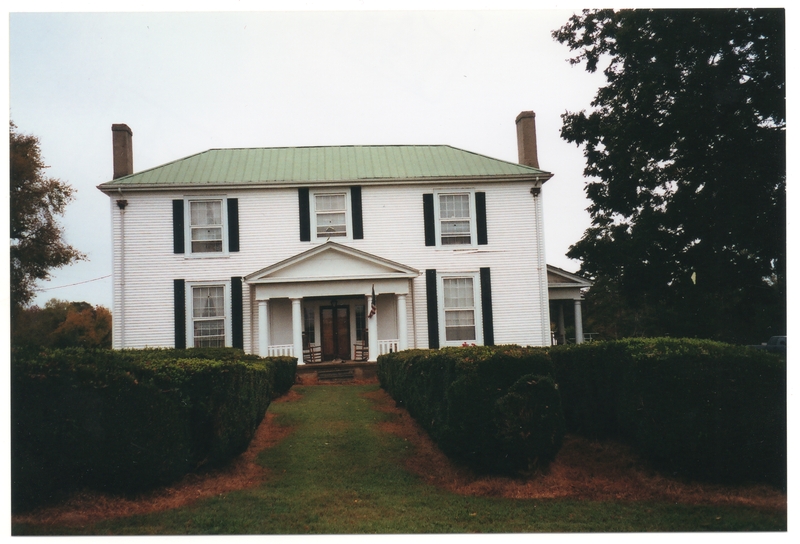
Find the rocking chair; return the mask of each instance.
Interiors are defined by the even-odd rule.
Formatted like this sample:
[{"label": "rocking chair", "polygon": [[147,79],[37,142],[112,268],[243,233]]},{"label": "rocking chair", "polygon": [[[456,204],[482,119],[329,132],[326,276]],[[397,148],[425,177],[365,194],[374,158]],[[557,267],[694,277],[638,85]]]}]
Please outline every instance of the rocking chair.
[{"label": "rocking chair", "polygon": [[309,343],[307,335],[304,331],[302,335],[303,341],[303,361],[306,363],[318,363],[322,362],[322,355],[320,346]]},{"label": "rocking chair", "polygon": [[362,337],[365,340],[358,341],[354,344],[353,357],[355,361],[367,361],[369,356],[368,336],[368,332],[365,328]]}]

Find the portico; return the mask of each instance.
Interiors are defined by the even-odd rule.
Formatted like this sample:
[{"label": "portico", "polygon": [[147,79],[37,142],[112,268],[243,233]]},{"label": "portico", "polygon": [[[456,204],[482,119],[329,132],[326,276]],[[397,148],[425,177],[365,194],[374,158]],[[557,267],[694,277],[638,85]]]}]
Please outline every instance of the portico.
[{"label": "portico", "polygon": [[256,315],[253,321],[257,330],[258,348],[257,353],[261,356],[287,355],[296,357],[302,365],[304,348],[313,346],[321,349],[323,360],[354,359],[354,345],[364,342],[368,347],[368,361],[376,361],[380,353],[409,349],[409,306],[413,297],[413,279],[421,274],[416,269],[330,241],[251,274],[244,279],[250,285]]},{"label": "portico", "polygon": [[575,343],[582,343],[584,339],[582,315],[582,290],[591,287],[592,283],[588,280],[582,277],[551,265],[547,265],[548,291],[548,296],[551,303],[555,303],[557,311],[557,318],[553,341],[554,344],[566,344],[566,337],[564,319],[564,304],[572,303],[573,308],[575,335]]}]

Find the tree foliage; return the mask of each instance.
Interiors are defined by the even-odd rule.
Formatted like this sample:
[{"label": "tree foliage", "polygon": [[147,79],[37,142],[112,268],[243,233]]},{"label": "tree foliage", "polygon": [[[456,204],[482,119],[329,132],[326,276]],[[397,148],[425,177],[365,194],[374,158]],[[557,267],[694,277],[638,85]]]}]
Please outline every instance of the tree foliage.
[{"label": "tree foliage", "polygon": [[728,9],[720,10],[584,10],[552,35],[578,54],[569,61],[593,73],[602,65],[607,84],[598,90],[590,110],[563,114],[562,138],[583,147],[592,225],[571,249],[567,256],[582,260],[581,272],[602,281],[604,293],[620,292],[629,306],[658,316],[657,332],[737,341],[785,331],[786,239],[785,228],[785,26],[783,10]]},{"label": "tree foliage", "polygon": [[95,307],[85,302],[70,302],[51,298],[43,308],[36,306],[19,309],[15,318],[12,336],[12,345],[16,348],[61,348],[72,347],[95,348],[111,348],[111,338],[112,316],[108,309],[99,305]]},{"label": "tree foliage", "polygon": [[41,156],[40,145],[37,137],[19,133],[12,121],[10,125],[10,229],[11,295],[12,311],[16,312],[31,301],[35,293],[36,281],[49,279],[50,269],[61,267],[86,258],[83,254],[64,242],[61,228],[55,217],[63,214],[66,206],[73,198],[74,189],[60,180],[44,176],[46,167]]}]

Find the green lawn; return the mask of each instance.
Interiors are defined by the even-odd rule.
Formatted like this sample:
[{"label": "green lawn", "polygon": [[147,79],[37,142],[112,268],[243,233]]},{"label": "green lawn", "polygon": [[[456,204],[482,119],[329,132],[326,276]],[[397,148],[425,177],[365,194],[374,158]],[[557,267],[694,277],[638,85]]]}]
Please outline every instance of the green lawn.
[{"label": "green lawn", "polygon": [[786,531],[786,512],[771,513],[740,507],[691,506],[661,503],[595,502],[567,500],[521,500],[459,496],[428,485],[404,469],[402,459],[414,452],[407,442],[378,430],[376,423],[394,416],[373,410],[372,403],[360,394],[377,389],[377,385],[295,387],[303,396],[299,401],[273,404],[269,410],[279,415],[281,423],[297,427],[285,441],[261,454],[258,461],[270,469],[270,477],[258,488],[231,493],[171,511],[101,522],[81,528],[71,528],[14,525],[13,534],[47,534],[138,535],[161,534],[322,534],[345,533],[594,532],[647,531]]}]

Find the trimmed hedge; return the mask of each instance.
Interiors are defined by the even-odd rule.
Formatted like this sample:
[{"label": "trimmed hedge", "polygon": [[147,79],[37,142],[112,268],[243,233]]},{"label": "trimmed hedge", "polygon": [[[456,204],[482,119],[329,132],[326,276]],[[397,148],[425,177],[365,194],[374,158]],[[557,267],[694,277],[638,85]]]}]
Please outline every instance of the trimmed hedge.
[{"label": "trimmed hedge", "polygon": [[559,394],[552,376],[552,365],[543,349],[513,346],[446,348],[439,350],[410,350],[383,355],[378,358],[378,376],[382,387],[416,419],[447,454],[458,458],[483,471],[507,474],[531,471],[547,465],[554,457],[561,445],[564,433],[564,426]]},{"label": "trimmed hedge", "polygon": [[73,490],[87,488],[123,493],[134,493],[176,480],[183,475],[202,466],[218,466],[246,449],[272,398],[287,386],[288,376],[296,367],[296,359],[285,358],[275,361],[246,355],[239,350],[96,350],[68,349],[12,354],[12,508],[17,511],[49,502]]},{"label": "trimmed hedge", "polygon": [[272,385],[273,399],[278,397],[287,393],[295,383],[297,366],[297,358],[293,357],[270,357],[273,369],[273,380]]},{"label": "trimmed hedge", "polygon": [[742,347],[702,340],[662,339],[636,339],[554,347],[549,352],[554,364],[568,430],[592,438],[615,438],[629,443],[660,468],[674,474],[715,482],[765,482],[786,489],[786,361],[770,354]]}]

